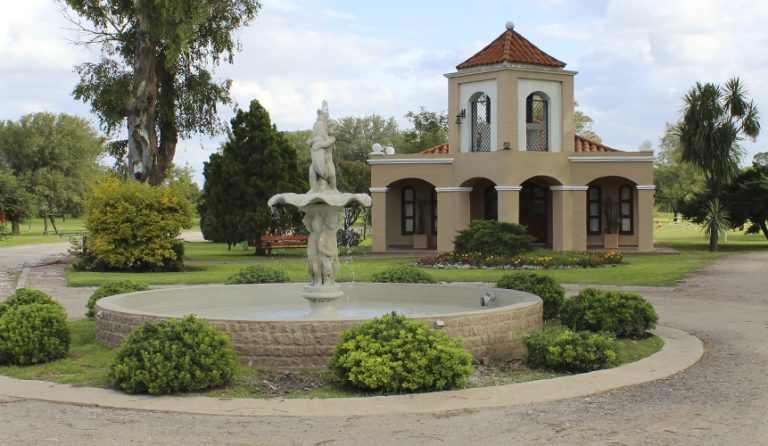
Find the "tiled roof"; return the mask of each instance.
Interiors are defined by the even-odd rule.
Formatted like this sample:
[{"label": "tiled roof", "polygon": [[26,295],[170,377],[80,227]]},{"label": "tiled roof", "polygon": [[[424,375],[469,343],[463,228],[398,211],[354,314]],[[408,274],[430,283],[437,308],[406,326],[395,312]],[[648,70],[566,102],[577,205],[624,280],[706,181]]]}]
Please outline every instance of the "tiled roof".
[{"label": "tiled roof", "polygon": [[577,152],[621,152],[621,151],[590,140],[575,134],[575,142],[574,151]]},{"label": "tiled roof", "polygon": [[547,54],[511,28],[513,26],[508,26],[506,31],[496,39],[477,53],[456,67],[459,70],[467,68],[488,65],[494,65],[502,62],[519,63],[561,68],[565,67],[565,63]]},{"label": "tiled roof", "polygon": [[426,149],[418,153],[421,154],[448,154],[449,152],[449,147],[447,142],[440,144]]}]

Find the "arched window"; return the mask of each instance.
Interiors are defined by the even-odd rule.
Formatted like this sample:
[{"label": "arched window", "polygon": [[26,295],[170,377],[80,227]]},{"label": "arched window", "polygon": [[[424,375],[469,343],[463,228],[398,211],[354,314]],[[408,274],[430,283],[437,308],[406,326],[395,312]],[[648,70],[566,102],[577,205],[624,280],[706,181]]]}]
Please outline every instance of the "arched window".
[{"label": "arched window", "polygon": [[411,187],[406,187],[402,189],[402,213],[401,211],[402,218],[401,231],[403,235],[409,235],[414,234],[415,222],[415,190]]},{"label": "arched window", "polygon": [[477,93],[472,97],[470,106],[471,114],[471,150],[474,152],[486,152],[490,151],[491,133],[491,99],[486,93]]},{"label": "arched window", "polygon": [[602,220],[601,207],[602,209],[601,189],[596,186],[590,186],[587,192],[587,226],[588,234],[602,234]]},{"label": "arched window", "polygon": [[623,186],[619,188],[620,208],[620,234],[633,234],[633,192],[631,186]]},{"label": "arched window", "polygon": [[549,104],[546,96],[542,93],[538,92],[534,92],[527,97],[526,102],[526,151],[549,151],[548,139],[549,126],[548,113]]}]

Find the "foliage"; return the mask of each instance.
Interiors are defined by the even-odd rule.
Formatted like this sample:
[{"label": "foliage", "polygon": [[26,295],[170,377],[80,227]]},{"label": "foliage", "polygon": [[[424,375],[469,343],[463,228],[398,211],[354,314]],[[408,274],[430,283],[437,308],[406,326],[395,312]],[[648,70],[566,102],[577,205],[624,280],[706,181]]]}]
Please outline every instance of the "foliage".
[{"label": "foliage", "polygon": [[448,337],[445,333],[429,329],[425,323],[407,320],[405,316],[393,312],[344,331],[340,343],[335,349],[328,367],[344,382],[359,388],[390,393],[395,392],[439,390],[463,387],[472,371],[470,355],[464,351],[460,340]]},{"label": "foliage", "polygon": [[120,294],[141,291],[145,291],[149,289],[148,284],[126,280],[124,281],[103,283],[105,284],[99,286],[89,298],[85,308],[87,309],[85,316],[91,320],[94,316],[94,309],[97,301],[105,297]]},{"label": "foliage", "polygon": [[359,117],[350,116],[339,119],[339,126],[336,133],[335,152],[337,161],[343,160],[367,163],[368,158],[373,144],[377,143],[398,147],[401,138],[397,122],[394,117],[386,118],[374,114],[369,116]]},{"label": "foliage", "polygon": [[436,283],[434,279],[427,273],[416,267],[409,265],[398,265],[389,268],[381,272],[373,274],[371,277],[371,282],[388,283]]},{"label": "foliage", "polygon": [[524,337],[524,342],[527,349],[527,361],[531,366],[570,372],[587,372],[611,367],[617,365],[617,344],[615,338],[607,334],[584,331],[574,331],[568,328],[560,326],[547,325],[542,329]]},{"label": "foliage", "polygon": [[623,261],[623,256],[619,251],[596,252],[556,252],[539,250],[533,253],[514,256],[487,256],[478,252],[462,254],[452,251],[439,254],[435,256],[419,258],[417,264],[440,269],[473,267],[478,268],[521,269],[554,269],[577,268],[590,268],[621,265]]},{"label": "foliage", "polygon": [[[757,106],[747,98],[745,88],[737,77],[727,82],[724,89],[712,83],[703,84],[697,83],[684,97],[683,115],[677,127],[680,140],[680,156],[681,160],[699,169],[704,176],[707,191],[712,198],[719,198],[722,191],[737,174],[741,154],[738,142],[745,136],[754,140],[759,133],[760,126]],[[710,251],[718,251],[718,231],[710,231]]]},{"label": "foliage", "polygon": [[35,304],[52,305],[58,307],[61,311],[65,311],[62,305],[47,294],[39,290],[27,288],[20,288],[22,289],[17,289],[13,295],[9,296],[2,302],[0,302],[0,317],[2,315],[12,308],[17,306]]},{"label": "foliage", "polygon": [[200,225],[204,236],[208,240],[233,244],[246,240],[260,253],[262,249],[258,239],[265,233],[278,234],[286,230],[300,227],[300,213],[292,207],[282,207],[273,213],[266,201],[273,195],[286,192],[301,192],[307,190],[306,173],[299,171],[296,150],[271,123],[269,113],[254,99],[247,111],[238,110],[231,122],[232,132],[219,153],[212,154],[203,171],[205,182],[198,208],[201,220]]},{"label": "foliage", "polygon": [[[340,160],[336,162],[338,181],[338,189],[343,192],[356,193],[367,193],[371,184],[371,168],[366,162],[356,161]],[[344,209],[344,217],[342,230],[348,233],[352,231],[352,227],[357,221],[361,214],[366,215],[366,209],[356,203]],[[356,236],[350,234],[353,239]],[[344,246],[349,246],[345,243]],[[356,244],[351,245],[356,247]]]},{"label": "foliage", "polygon": [[594,288],[585,288],[580,291],[578,295],[568,299],[563,303],[560,313],[562,324],[574,330],[606,331],[618,337],[641,337],[647,330],[654,329],[658,320],[658,316],[652,305],[640,295],[635,293],[593,289]]},{"label": "foliage", "polygon": [[170,169],[169,177],[165,180],[164,184],[175,191],[178,196],[184,197],[187,201],[193,205],[196,205],[201,195],[201,191],[198,185],[193,181],[194,169],[191,165],[187,164],[183,168],[175,165]]},{"label": "foliage", "polygon": [[276,270],[259,265],[252,265],[227,278],[226,284],[247,284],[270,283],[281,283],[288,282],[288,278],[282,270]]},{"label": "foliage", "polygon": [[469,227],[458,232],[454,239],[455,251],[460,254],[478,252],[487,255],[493,255],[514,256],[532,249],[531,244],[535,239],[527,233],[526,228],[522,225],[494,220],[475,220],[470,223]]},{"label": "foliage", "polygon": [[702,224],[702,231],[707,235],[710,240],[714,239],[718,240],[726,236],[726,232],[730,225],[728,212],[721,202],[718,198],[714,198],[706,203],[704,210],[704,218]]},{"label": "foliage", "polygon": [[768,152],[761,152],[756,154],[755,154],[753,158],[753,166],[758,167],[768,167]]},{"label": "foliage", "polygon": [[66,356],[70,345],[70,335],[66,322],[66,314],[61,306],[49,304],[31,303],[12,306],[0,316],[0,363],[26,365],[47,362]]},{"label": "foliage", "polygon": [[537,295],[542,299],[544,308],[543,316],[545,320],[557,317],[564,299],[565,291],[556,280],[550,277],[530,272],[519,272],[521,273],[506,274],[496,283],[496,287],[524,291]]},{"label": "foliage", "polygon": [[345,247],[350,249],[355,247],[359,245],[361,241],[359,233],[351,228],[346,230],[342,228],[337,231],[337,242],[339,247]]},{"label": "foliage", "polygon": [[12,172],[0,168],[0,224],[3,224],[7,221],[11,221],[12,227],[12,231],[14,235],[18,235],[20,222],[32,215],[36,210],[36,201],[33,195],[27,191]]},{"label": "foliage", "polygon": [[600,143],[603,142],[598,134],[593,130],[592,126],[594,122],[593,118],[578,109],[579,104],[575,103],[574,119],[575,127],[575,133],[578,135],[595,142]]},{"label": "foliage", "polygon": [[152,159],[144,165],[149,170],[140,173],[140,180],[160,185],[172,162],[179,137],[187,137],[196,132],[212,134],[220,129],[216,106],[231,103],[229,92],[231,81],[215,82],[212,68],[223,60],[232,63],[238,44],[233,36],[237,29],[250,23],[262,7],[257,0],[187,0],[183,1],[149,0],[134,1],[106,0],[96,2],[81,0],[63,0],[79,18],[71,19],[80,29],[83,45],[98,45],[102,53],[97,63],[85,63],[76,67],[80,80],[73,92],[75,98],[88,102],[106,130],[114,133],[130,116],[136,121],[129,125],[129,136],[134,145],[144,133]]},{"label": "foliage", "polygon": [[177,263],[181,263],[184,259],[178,258],[179,242],[175,241],[183,227],[188,227],[192,213],[190,204],[173,189],[166,187],[153,187],[131,181],[119,181],[115,179],[107,178],[96,185],[87,204],[86,227],[89,233],[84,242],[85,256],[91,256],[95,262],[90,267],[136,271],[170,269]]},{"label": "foliage", "polygon": [[18,122],[8,121],[0,123],[0,158],[6,160],[8,166],[20,185],[37,200],[40,215],[55,224],[53,217],[64,215],[80,215],[83,201],[90,187],[100,173],[99,158],[104,151],[103,140],[85,119],[65,114],[36,113],[22,116]]},{"label": "foliage", "polygon": [[401,151],[407,153],[418,152],[446,142],[448,134],[448,119],[446,111],[436,112],[427,111],[422,105],[417,112],[409,111],[405,116],[412,125],[412,129],[403,132],[403,138]]},{"label": "foliage", "polygon": [[671,210],[677,216],[684,206],[686,199],[703,188],[703,176],[697,169],[689,164],[680,162],[680,143],[679,136],[674,125],[667,123],[664,135],[661,140],[658,153],[654,167],[654,177],[656,188],[656,201],[662,210]]},{"label": "foliage", "polygon": [[237,361],[227,336],[212,326],[189,315],[180,320],[170,320],[156,324],[145,323],[136,328],[118,349],[109,369],[110,379],[115,387],[130,393],[166,394],[170,393],[201,390],[226,384],[234,378]]},{"label": "foliage", "polygon": [[747,231],[756,232],[761,231],[768,240],[768,165],[755,164],[752,168],[747,169],[740,173],[726,190],[724,200],[727,204],[731,227],[742,227],[749,221],[753,224]]}]

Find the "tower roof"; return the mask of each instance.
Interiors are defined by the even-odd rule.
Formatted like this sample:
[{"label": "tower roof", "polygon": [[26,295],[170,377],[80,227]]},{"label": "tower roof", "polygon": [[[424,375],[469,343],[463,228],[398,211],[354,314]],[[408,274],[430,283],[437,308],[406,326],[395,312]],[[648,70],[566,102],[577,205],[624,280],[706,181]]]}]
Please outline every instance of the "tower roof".
[{"label": "tower roof", "polygon": [[551,56],[540,49],[514,30],[513,23],[507,23],[505,32],[484,48],[468,59],[457,66],[457,70],[479,66],[492,65],[504,62],[528,64],[558,68],[565,68],[565,63]]}]

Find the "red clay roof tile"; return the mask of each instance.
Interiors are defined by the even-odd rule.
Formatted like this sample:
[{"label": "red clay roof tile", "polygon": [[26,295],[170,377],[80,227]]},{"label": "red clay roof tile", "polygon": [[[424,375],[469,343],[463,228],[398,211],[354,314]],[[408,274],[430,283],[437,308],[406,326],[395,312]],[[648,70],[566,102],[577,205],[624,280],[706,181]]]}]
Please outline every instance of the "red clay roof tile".
[{"label": "red clay roof tile", "polygon": [[448,143],[446,142],[426,149],[418,153],[421,154],[448,154],[449,152]]},{"label": "red clay roof tile", "polygon": [[575,135],[575,140],[574,151],[579,153],[586,152],[621,152],[621,151],[590,140],[578,135]]},{"label": "red clay roof tile", "polygon": [[549,55],[537,47],[521,35],[512,29],[508,29],[487,46],[471,57],[457,66],[457,70],[473,67],[488,65],[493,65],[504,62],[529,64],[536,65],[561,68],[565,67],[565,63]]}]

